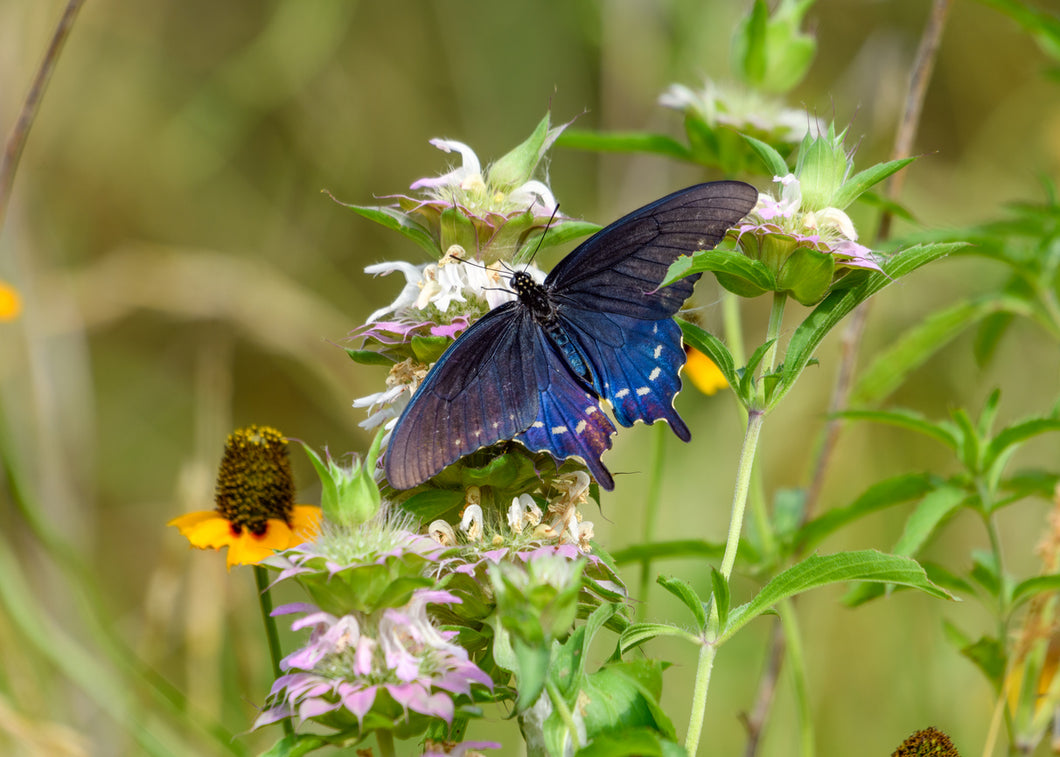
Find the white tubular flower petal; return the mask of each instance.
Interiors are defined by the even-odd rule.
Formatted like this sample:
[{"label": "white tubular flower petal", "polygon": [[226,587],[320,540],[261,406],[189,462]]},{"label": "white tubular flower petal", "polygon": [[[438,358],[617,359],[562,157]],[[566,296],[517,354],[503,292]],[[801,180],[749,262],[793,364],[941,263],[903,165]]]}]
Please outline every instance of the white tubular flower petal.
[{"label": "white tubular flower petal", "polygon": [[555,211],[557,206],[555,198],[548,186],[537,180],[530,180],[513,191],[509,196],[509,201],[516,205],[525,205],[537,215],[551,214]]},{"label": "white tubular flower petal", "polygon": [[460,530],[464,532],[470,541],[481,541],[483,534],[483,516],[481,506],[477,505],[468,505],[465,509],[460,525]]},{"label": "white tubular flower petal", "polygon": [[452,527],[448,522],[439,519],[432,522],[428,528],[428,534],[432,539],[446,547],[455,546],[457,543],[456,535]]},{"label": "white tubular flower petal", "polygon": [[467,145],[458,141],[441,139],[430,139],[430,144],[443,151],[449,153],[455,151],[461,154],[463,165],[439,177],[419,179],[409,187],[413,189],[432,188],[446,186],[459,186],[463,188],[465,184],[483,183],[480,162],[473,150]]},{"label": "white tubular flower petal", "polygon": [[819,211],[815,215],[817,228],[830,228],[834,229],[847,239],[855,242],[858,238],[856,230],[849,216],[843,211],[833,207],[829,207]]},{"label": "white tubular flower petal", "polygon": [[365,268],[365,273],[384,276],[396,271],[403,273],[407,283],[396,299],[389,305],[375,311],[367,318],[366,323],[373,323],[383,316],[409,306],[415,302],[420,293],[420,285],[426,265],[422,266],[416,266],[403,261],[394,261],[370,265]]}]

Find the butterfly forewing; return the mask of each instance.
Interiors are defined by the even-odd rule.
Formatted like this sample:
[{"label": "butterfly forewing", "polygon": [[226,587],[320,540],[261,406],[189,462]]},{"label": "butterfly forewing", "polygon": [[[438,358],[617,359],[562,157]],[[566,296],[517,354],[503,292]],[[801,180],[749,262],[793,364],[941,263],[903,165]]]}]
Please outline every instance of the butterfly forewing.
[{"label": "butterfly forewing", "polygon": [[577,300],[580,305],[654,320],[674,315],[691,293],[696,277],[689,277],[662,289],[658,288],[670,265],[679,257],[699,249],[710,249],[755,205],[758,195],[754,188],[741,182],[724,181],[697,185],[664,197],[614,222],[585,242],[556,266],[545,280],[545,285],[559,295]]},{"label": "butterfly forewing", "polygon": [[389,440],[385,468],[388,481],[399,490],[418,485],[461,457],[489,444],[514,437],[532,423],[539,411],[535,367],[541,360],[535,324],[528,313],[513,301],[491,311],[473,325],[448,349],[430,371],[400,418]]}]

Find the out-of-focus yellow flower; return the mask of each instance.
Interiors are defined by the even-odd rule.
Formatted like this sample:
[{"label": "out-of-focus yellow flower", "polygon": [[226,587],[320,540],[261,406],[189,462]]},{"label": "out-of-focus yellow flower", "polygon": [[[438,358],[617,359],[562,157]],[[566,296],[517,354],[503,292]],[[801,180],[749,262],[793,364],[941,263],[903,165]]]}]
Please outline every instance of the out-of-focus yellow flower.
[{"label": "out-of-focus yellow flower", "polygon": [[[1054,591],[1039,593],[1032,598],[1016,635],[1010,655],[1011,667],[1005,678],[1003,694],[1007,700],[1012,730],[1012,742],[1021,753],[1031,753],[1057,718],[1060,707],[1060,680],[1056,677],[1060,664],[1060,594]],[[1036,549],[1042,561],[1042,575],[1053,575],[1060,569],[1060,485],[1055,492],[1055,506],[1049,516],[1050,527]]]},{"label": "out-of-focus yellow flower", "polygon": [[0,322],[13,321],[20,315],[22,308],[22,303],[21,298],[17,290],[5,281],[0,280]]},{"label": "out-of-focus yellow flower", "polygon": [[719,390],[727,388],[728,384],[722,372],[710,358],[701,352],[690,346],[686,345],[687,359],[683,374],[688,376],[694,386],[706,395],[715,395]]},{"label": "out-of-focus yellow flower", "polygon": [[215,510],[188,513],[167,523],[178,528],[195,548],[217,550],[228,546],[227,565],[256,564],[275,553],[314,539],[320,529],[321,513],[319,507],[293,504],[293,482],[285,439],[277,430],[267,427],[252,426],[229,435],[218,475]]}]

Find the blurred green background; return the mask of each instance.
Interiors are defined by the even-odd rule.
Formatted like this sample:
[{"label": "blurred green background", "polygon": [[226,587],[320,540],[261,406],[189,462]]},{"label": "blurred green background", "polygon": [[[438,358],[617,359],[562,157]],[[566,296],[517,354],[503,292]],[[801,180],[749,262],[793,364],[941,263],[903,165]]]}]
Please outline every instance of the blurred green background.
[{"label": "blurred green background", "polygon": [[[256,754],[279,730],[244,735],[271,681],[250,571],[225,572],[221,556],[195,552],[165,522],[184,511],[211,508],[213,477],[225,435],[237,425],[266,424],[338,455],[368,447],[351,399],[380,390],[384,372],[351,363],[337,344],[372,311],[394,299],[402,281],[364,276],[365,264],[401,258],[423,263],[418,247],[333,203],[321,190],[361,205],[446,169],[449,158],[427,143],[434,136],[467,141],[485,162],[520,143],[546,111],[585,130],[651,129],[681,135],[680,116],[655,104],[666,85],[726,76],[730,33],[746,2],[355,2],[351,0],[275,0],[256,2],[89,0],[76,22],[26,148],[0,243],[0,278],[17,286],[26,304],[19,320],[0,324],[0,415],[6,482],[1,482],[0,754],[223,754],[208,727],[239,734],[231,750]],[[1046,57],[1010,20],[983,4],[959,0],[952,7],[903,199],[928,230],[996,219],[1007,201],[1041,200],[1040,177],[1060,178],[1060,97]],[[836,589],[800,600],[820,754],[889,754],[908,733],[930,724],[948,731],[964,754],[979,754],[992,712],[993,694],[971,665],[944,643],[940,619],[950,617],[971,632],[988,630],[975,608],[902,593],[851,612],[840,607]],[[930,6],[921,0],[820,0],[808,16],[819,41],[818,59],[790,103],[847,125],[861,167],[888,157],[913,55]],[[1056,400],[1060,362],[1055,345],[1025,321],[1017,323],[987,370],[975,365],[967,335],[944,349],[891,399],[937,417],[960,405],[976,412],[993,386],[1003,388],[1000,422],[1047,411]],[[732,401],[687,390],[678,401],[694,435],[688,446],[669,440],[671,468],[659,537],[723,539],[742,424]],[[654,157],[585,154],[562,148],[552,150],[548,179],[565,213],[602,223],[676,188],[710,176]],[[761,466],[769,489],[804,485],[834,374],[838,340],[833,339],[764,431]],[[822,505],[840,507],[878,478],[910,470],[953,471],[952,459],[923,440],[887,427],[856,425],[844,432]],[[1002,271],[986,261],[945,260],[889,289],[875,302],[862,349],[866,357],[935,309],[994,283]],[[57,0],[0,0],[0,128],[9,131],[64,5]],[[738,715],[751,705],[771,620],[762,620],[722,650],[712,686],[702,754],[737,754],[744,743]],[[638,541],[647,476],[639,475],[652,432],[642,427],[620,433],[607,464],[626,475],[593,517],[599,542],[612,550]],[[1012,570],[1031,575],[1048,504],[1030,502],[1000,515]],[[664,701],[683,736],[694,667],[693,650],[659,644],[652,653],[672,660]],[[883,513],[824,545],[824,550],[893,546],[905,511]],[[959,518],[929,551],[930,557],[962,568],[985,537],[977,522]],[[785,676],[761,754],[790,755],[795,732],[789,681]],[[517,753],[514,726],[496,712],[470,735],[506,740],[504,754]],[[1060,443],[1046,436],[1021,451],[1021,461],[1056,468]],[[717,287],[704,278],[697,294],[706,325],[720,323]],[[768,306],[764,299],[745,303],[749,339],[761,338]],[[656,567],[708,586],[704,565],[675,560]],[[652,616],[683,623],[682,611],[661,592],[652,592]],[[294,450],[296,475],[307,503],[316,498],[309,466]],[[189,698],[160,695],[151,670]],[[873,216],[861,208],[855,218],[869,234]]]}]

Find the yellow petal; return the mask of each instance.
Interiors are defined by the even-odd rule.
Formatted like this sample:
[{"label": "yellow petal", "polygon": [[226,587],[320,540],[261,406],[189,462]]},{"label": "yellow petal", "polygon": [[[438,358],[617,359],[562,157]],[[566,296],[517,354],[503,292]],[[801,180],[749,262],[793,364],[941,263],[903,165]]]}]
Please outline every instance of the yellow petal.
[{"label": "yellow petal", "polygon": [[0,322],[11,321],[17,318],[21,312],[22,307],[21,298],[17,290],[13,287],[0,279]]},{"label": "yellow petal", "polygon": [[720,390],[726,388],[728,384],[722,372],[710,358],[696,349],[689,347],[685,369],[685,373],[690,379],[694,386],[706,395],[714,395]]},{"label": "yellow petal", "polygon": [[292,523],[292,543],[286,546],[295,546],[313,540],[319,535],[322,516],[322,508],[312,505],[294,505],[291,519]]}]

